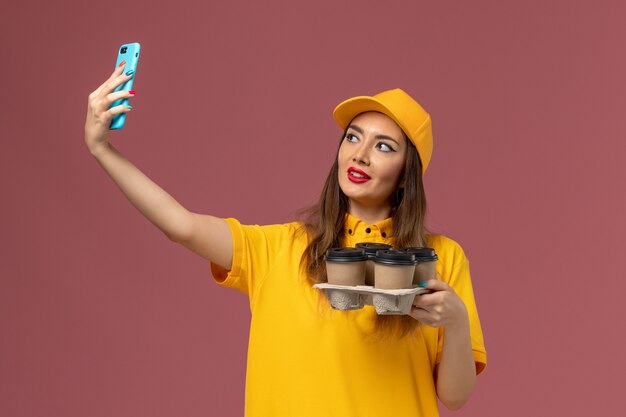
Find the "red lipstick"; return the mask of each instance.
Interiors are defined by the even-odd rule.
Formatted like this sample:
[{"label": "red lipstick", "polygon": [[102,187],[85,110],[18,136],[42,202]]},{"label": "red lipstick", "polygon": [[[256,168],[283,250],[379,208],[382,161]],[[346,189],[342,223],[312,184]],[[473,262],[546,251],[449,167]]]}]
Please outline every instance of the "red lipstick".
[{"label": "red lipstick", "polygon": [[364,183],[370,180],[372,178],[364,172],[360,170],[353,167],[351,167],[347,170],[347,174],[348,178],[351,182],[358,183]]}]

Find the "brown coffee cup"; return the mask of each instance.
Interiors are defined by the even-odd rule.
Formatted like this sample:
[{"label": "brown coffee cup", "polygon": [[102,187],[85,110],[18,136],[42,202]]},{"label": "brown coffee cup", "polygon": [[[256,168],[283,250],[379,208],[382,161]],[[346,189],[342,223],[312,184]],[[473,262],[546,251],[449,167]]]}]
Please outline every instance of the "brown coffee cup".
[{"label": "brown coffee cup", "polygon": [[392,246],[387,244],[367,242],[358,243],[354,246],[358,249],[363,249],[367,255],[365,279],[365,285],[374,286],[375,269],[373,260],[375,257],[378,250],[388,250],[392,249]]},{"label": "brown coffee cup", "polygon": [[400,249],[400,251],[414,254],[417,262],[414,273],[413,280],[413,285],[416,285],[422,282],[432,279],[436,279],[436,262],[438,258],[433,248],[423,247],[409,247]]},{"label": "brown coffee cup", "polygon": [[383,250],[378,251],[374,259],[375,267],[375,277],[374,284],[375,288],[384,289],[397,289],[412,288],[412,283],[416,263],[414,254],[395,250]]},{"label": "brown coffee cup", "polygon": [[362,249],[350,248],[332,248],[327,251],[325,258],[326,264],[327,279],[329,284],[348,286],[364,285],[365,281],[365,270],[367,258],[366,254]]}]

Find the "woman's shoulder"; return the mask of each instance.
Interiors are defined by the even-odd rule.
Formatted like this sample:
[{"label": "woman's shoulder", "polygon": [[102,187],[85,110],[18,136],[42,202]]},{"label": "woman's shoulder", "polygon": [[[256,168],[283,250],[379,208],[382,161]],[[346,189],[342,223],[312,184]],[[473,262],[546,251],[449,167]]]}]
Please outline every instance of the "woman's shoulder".
[{"label": "woman's shoulder", "polygon": [[255,235],[267,237],[287,238],[289,236],[298,237],[307,230],[301,222],[292,222],[269,224],[242,223],[239,219],[233,218],[227,218],[226,220],[234,231],[246,235]]},{"label": "woman's shoulder", "polygon": [[455,240],[447,236],[440,234],[428,234],[426,237],[428,246],[434,249],[439,258],[450,258],[456,260],[462,260],[467,259],[464,251],[461,245]]},{"label": "woman's shoulder", "polygon": [[265,235],[284,240],[285,242],[290,241],[308,241],[308,230],[304,222],[294,221],[284,223],[261,225],[254,225],[260,229]]}]

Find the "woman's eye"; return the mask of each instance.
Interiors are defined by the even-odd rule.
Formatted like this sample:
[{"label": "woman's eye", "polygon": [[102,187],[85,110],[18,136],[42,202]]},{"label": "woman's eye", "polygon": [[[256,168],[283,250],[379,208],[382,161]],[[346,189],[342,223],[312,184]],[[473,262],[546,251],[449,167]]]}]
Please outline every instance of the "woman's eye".
[{"label": "woman's eye", "polygon": [[396,151],[387,144],[382,142],[378,144],[378,146],[381,151],[388,152],[392,152]]},{"label": "woman's eye", "polygon": [[357,140],[358,138],[353,134],[346,134],[346,140],[350,141],[348,142],[353,142]]}]

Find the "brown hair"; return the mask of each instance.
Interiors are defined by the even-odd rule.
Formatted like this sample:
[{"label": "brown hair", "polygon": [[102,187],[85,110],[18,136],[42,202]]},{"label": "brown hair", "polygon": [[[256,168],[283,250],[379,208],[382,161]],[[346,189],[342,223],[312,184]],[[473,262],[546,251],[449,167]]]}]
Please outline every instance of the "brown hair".
[{"label": "brown hair", "polygon": [[[309,244],[303,254],[301,261],[301,265],[311,283],[327,282],[324,256],[327,250],[332,247],[339,247],[344,233],[343,227],[349,204],[348,199],[339,186],[338,173],[338,153],[329,173],[317,204],[303,211],[308,215],[304,225],[309,237]],[[392,235],[394,247],[404,247],[427,246],[427,230],[425,226],[426,201],[422,178],[422,168],[420,159],[416,148],[404,133],[407,145],[405,164],[392,204]],[[376,329],[382,334],[398,332],[403,336],[412,332],[417,327],[418,321],[409,316],[377,316]],[[341,137],[340,146],[345,137],[346,132]]]}]

